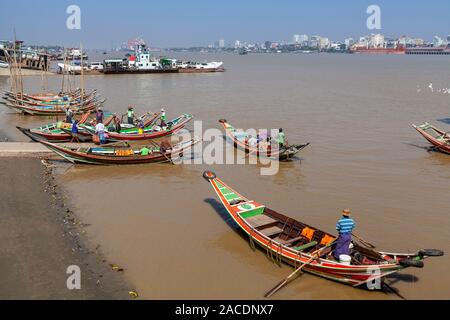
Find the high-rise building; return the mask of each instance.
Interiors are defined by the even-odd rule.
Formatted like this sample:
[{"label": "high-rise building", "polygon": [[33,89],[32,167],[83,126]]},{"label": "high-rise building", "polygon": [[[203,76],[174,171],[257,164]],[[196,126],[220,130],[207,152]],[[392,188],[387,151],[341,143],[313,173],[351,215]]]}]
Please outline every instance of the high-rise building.
[{"label": "high-rise building", "polygon": [[435,36],[433,39],[433,46],[437,47],[442,46],[444,42],[443,39],[438,36]]},{"label": "high-rise building", "polygon": [[220,39],[219,42],[219,48],[224,48],[225,46],[225,40],[224,39]]},{"label": "high-rise building", "polygon": [[449,42],[450,44],[450,35],[448,35],[447,38],[447,42]]},{"label": "high-rise building", "polygon": [[235,43],[234,47],[237,48],[241,48],[241,44],[239,40],[236,40]]},{"label": "high-rise building", "polygon": [[319,43],[319,49],[323,50],[324,49],[328,49],[330,46],[330,40],[328,38],[324,37],[319,37],[318,41],[319,39],[318,45]]},{"label": "high-rise building", "polygon": [[318,36],[311,36],[310,40],[309,41],[309,46],[313,48],[318,48],[319,46],[319,41],[320,37]]},{"label": "high-rise building", "polygon": [[308,41],[309,39],[308,35],[304,34],[302,35],[300,35],[299,38],[299,42],[302,46],[306,46],[308,45]]},{"label": "high-rise building", "polygon": [[293,43],[295,44],[299,44],[300,42],[300,35],[296,34],[293,36]]},{"label": "high-rise building", "polygon": [[344,42],[346,47],[349,48],[355,43],[354,39],[352,38],[348,38],[344,40],[346,41]]},{"label": "high-rise building", "polygon": [[271,48],[271,46],[272,42],[270,41],[265,41],[265,44],[264,45],[266,50]]}]

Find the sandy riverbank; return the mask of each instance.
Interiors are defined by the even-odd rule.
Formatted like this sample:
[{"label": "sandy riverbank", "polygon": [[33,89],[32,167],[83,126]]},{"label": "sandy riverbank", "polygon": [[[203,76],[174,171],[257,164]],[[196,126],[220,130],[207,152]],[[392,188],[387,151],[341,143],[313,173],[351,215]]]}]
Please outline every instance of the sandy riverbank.
[{"label": "sandy riverbank", "polygon": [[[65,197],[56,185],[50,168],[45,168],[39,159],[9,158],[1,158],[0,163],[0,170],[2,177],[0,184],[0,254],[1,258],[0,271],[0,299],[129,299],[128,292],[134,288],[126,284],[121,271],[113,271],[110,265],[103,257],[99,248],[89,242],[83,237],[85,225],[80,222],[75,214],[64,203]],[[65,271],[71,264],[81,267],[81,290],[68,290],[66,284],[68,276]]]}]

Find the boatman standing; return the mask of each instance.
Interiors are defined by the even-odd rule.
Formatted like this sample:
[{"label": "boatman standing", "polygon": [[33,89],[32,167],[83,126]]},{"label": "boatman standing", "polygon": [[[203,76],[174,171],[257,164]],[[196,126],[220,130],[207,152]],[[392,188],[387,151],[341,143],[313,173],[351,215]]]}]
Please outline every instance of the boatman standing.
[{"label": "boatman standing", "polygon": [[284,147],[285,143],[285,133],[284,133],[282,128],[280,128],[279,131],[278,136],[277,134],[276,140],[278,144],[280,149],[283,147]]},{"label": "boatman standing", "polygon": [[348,209],[344,209],[342,213],[342,217],[337,223],[336,228],[339,233],[339,236],[336,242],[336,246],[333,255],[338,262],[340,255],[349,255],[349,247],[351,242],[352,236],[352,232],[356,225],[354,221],[350,216],[352,212]]},{"label": "boatman standing", "polygon": [[127,113],[128,123],[130,125],[134,125],[135,114],[134,113],[134,109],[131,105],[128,109]]},{"label": "boatman standing", "polygon": [[105,135],[105,127],[103,123],[102,122],[98,122],[95,128],[95,130],[99,138],[100,142],[100,144],[105,144],[106,140]]},{"label": "boatman standing", "polygon": [[66,107],[68,108],[65,108],[66,119],[66,123],[68,123],[72,124],[73,120],[72,122],[74,112],[73,111],[70,107]]},{"label": "boatman standing", "polygon": [[161,110],[161,115],[160,120],[161,118],[161,122],[160,126],[163,128],[167,126],[166,124],[167,118],[165,111],[165,110],[163,107]]},{"label": "boatman standing", "polygon": [[102,108],[98,108],[97,112],[96,113],[96,122],[99,123],[103,123],[104,117],[104,116]]}]

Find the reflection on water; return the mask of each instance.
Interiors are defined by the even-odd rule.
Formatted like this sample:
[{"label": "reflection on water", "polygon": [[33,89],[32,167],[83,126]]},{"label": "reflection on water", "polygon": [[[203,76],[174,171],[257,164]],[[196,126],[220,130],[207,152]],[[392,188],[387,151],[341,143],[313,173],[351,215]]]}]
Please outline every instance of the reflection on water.
[{"label": "reflection on water", "polygon": [[[284,265],[281,269],[267,260],[264,252],[251,250],[246,239],[229,225],[224,211],[213,200],[215,193],[202,177],[203,170],[210,169],[244,195],[294,218],[333,233],[340,211],[348,206],[354,213],[358,234],[386,251],[413,251],[425,247],[435,247],[450,252],[450,200],[447,194],[450,187],[450,156],[417,148],[428,144],[411,127],[411,123],[432,122],[449,117],[448,96],[432,94],[424,90],[417,92],[417,87],[431,82],[440,87],[448,87],[450,68],[446,57],[415,57],[332,55],[304,55],[198,56],[196,60],[224,60],[228,71],[220,74],[188,75],[135,75],[86,77],[86,84],[108,98],[105,108],[119,113],[132,103],[139,113],[166,107],[169,117],[190,112],[203,121],[203,128],[218,128],[218,119],[226,118],[235,126],[243,128],[284,128],[290,143],[312,142],[295,161],[281,164],[277,176],[260,176],[260,166],[228,165],[193,165],[175,166],[168,164],[116,167],[71,166],[58,177],[83,220],[92,226],[87,228],[88,238],[101,245],[109,260],[127,268],[125,275],[145,298],[242,298],[259,299],[271,287],[293,270]],[[446,257],[426,260],[424,269],[410,269],[391,280],[406,298],[448,298],[450,257]],[[354,289],[306,274],[294,281],[276,295],[276,299],[382,299],[396,296]],[[28,141],[14,127],[39,125],[48,120],[19,116],[1,108],[0,128],[17,140]],[[26,79],[28,91],[39,90],[40,77]],[[48,80],[57,88],[61,80],[54,77]],[[447,124],[440,122],[444,130],[450,130]]]}]

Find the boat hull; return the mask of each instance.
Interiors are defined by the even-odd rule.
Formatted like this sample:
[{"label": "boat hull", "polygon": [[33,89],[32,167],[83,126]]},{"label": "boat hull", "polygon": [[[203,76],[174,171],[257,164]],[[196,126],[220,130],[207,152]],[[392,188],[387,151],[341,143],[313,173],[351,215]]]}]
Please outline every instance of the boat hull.
[{"label": "boat hull", "polygon": [[193,140],[184,144],[178,148],[174,148],[171,152],[164,153],[156,152],[147,156],[136,155],[126,156],[121,156],[109,155],[109,156],[77,151],[77,150],[66,148],[62,146],[44,141],[38,141],[50,150],[72,163],[77,164],[104,165],[130,165],[156,163],[165,163],[173,161],[175,159],[182,157],[188,149],[199,141],[197,140]]},{"label": "boat hull", "polygon": [[[176,133],[183,128],[189,122],[194,118],[190,115],[186,115],[169,130],[138,134],[140,133],[125,133],[109,132],[106,134],[110,137],[106,139],[111,142],[124,141],[143,141],[156,139],[165,137],[170,136]],[[88,128],[91,134],[95,134],[95,130]]]},{"label": "boat hull", "polygon": [[[230,217],[248,237],[252,246],[257,245],[274,261],[284,262],[296,268],[305,264],[303,271],[348,285],[359,286],[378,278],[382,282],[384,277],[406,268],[403,260],[415,260],[419,266],[424,264],[420,261],[425,258],[418,253],[389,253],[370,251],[380,256],[380,263],[374,264],[356,264],[348,265],[328,259],[323,256],[317,257],[312,253],[305,252],[287,245],[288,241],[280,240],[285,234],[291,237],[295,234],[299,235],[301,229],[293,231],[293,227],[310,228],[319,233],[319,239],[328,237],[327,243],[331,245],[336,237],[297,221],[274,211],[257,202],[247,199],[228,186],[211,172],[205,172],[204,177],[210,183]],[[250,219],[258,215],[268,217],[282,225],[281,234],[274,239],[272,234],[262,232],[264,228],[273,224],[269,221],[268,226],[251,224]],[[324,247],[326,243],[320,243],[319,248]],[[317,252],[315,246],[312,252]]]},{"label": "boat hull", "polygon": [[248,154],[256,155],[258,157],[263,157],[267,158],[276,159],[280,161],[288,161],[290,160],[303,149],[310,145],[310,142],[302,145],[294,145],[269,152],[260,152],[260,150],[256,148],[252,148],[243,142],[236,138],[232,131],[231,126],[227,122],[227,121],[223,119],[219,121],[222,125],[225,131],[226,135],[233,143],[234,147],[243,151]]},{"label": "boat hull", "polygon": [[[430,125],[426,123],[420,126],[413,125],[414,128],[428,141],[438,150],[446,154],[450,154],[450,137],[447,133]],[[447,143],[441,139],[428,133],[428,131],[431,131],[443,137],[447,136],[449,140],[448,139],[449,142]]]}]

